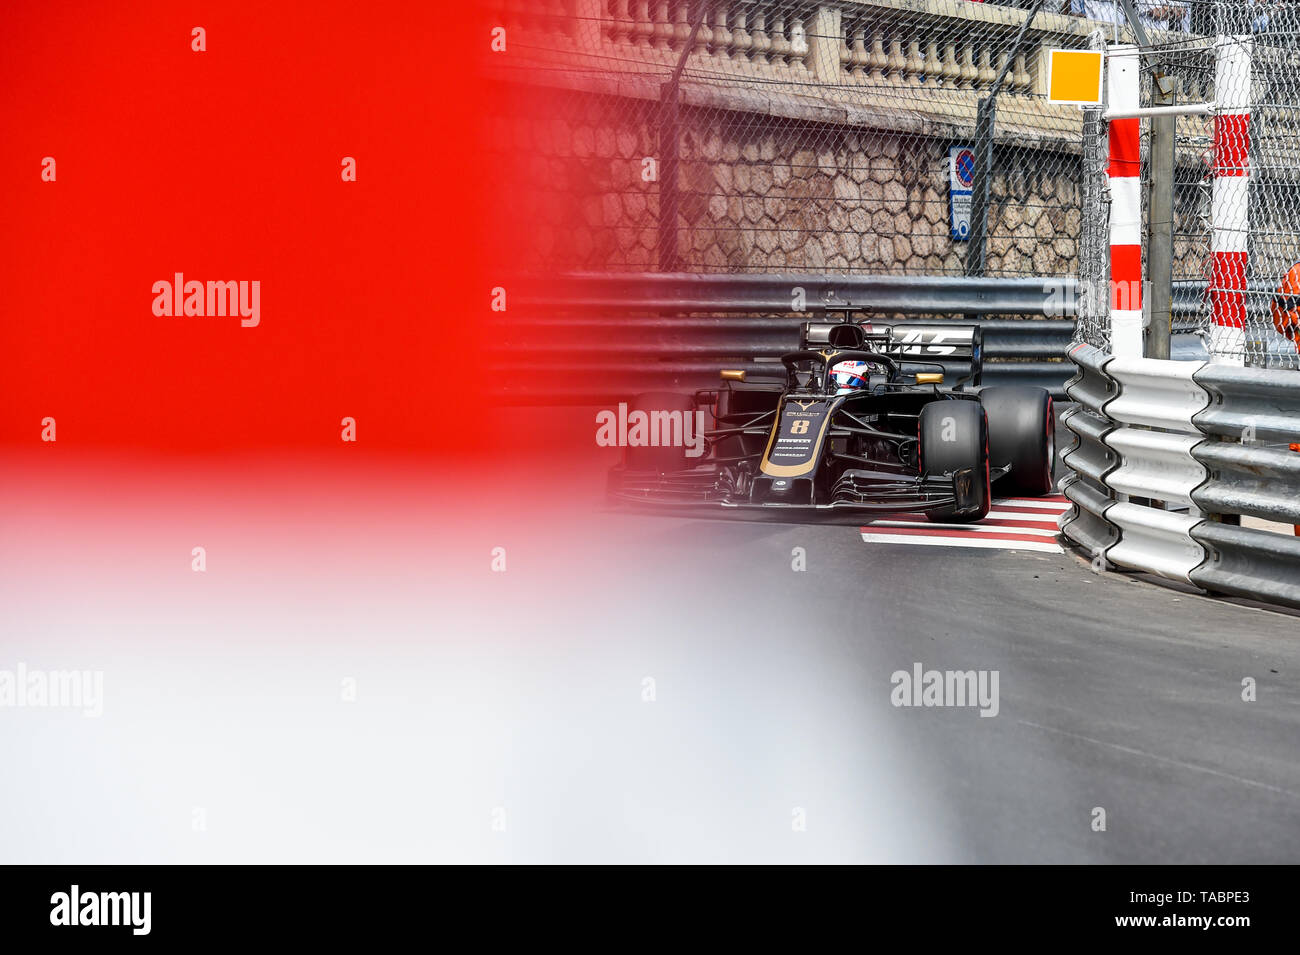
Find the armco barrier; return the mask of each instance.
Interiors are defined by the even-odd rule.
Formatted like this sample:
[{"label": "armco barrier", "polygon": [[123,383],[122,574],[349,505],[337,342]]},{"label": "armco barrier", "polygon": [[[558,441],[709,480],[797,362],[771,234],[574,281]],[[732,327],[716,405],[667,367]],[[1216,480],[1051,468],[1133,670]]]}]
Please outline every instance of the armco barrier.
[{"label": "armco barrier", "polygon": [[1074,505],[1062,518],[1062,532],[1094,559],[1099,555],[1117,566],[1185,581],[1212,592],[1252,598],[1300,607],[1300,538],[1260,528],[1237,526],[1242,517],[1278,522],[1287,527],[1300,523],[1300,455],[1288,446],[1300,442],[1300,372],[1113,357],[1085,345],[1070,351],[1079,373],[1066,388],[1080,408],[1063,419],[1077,441],[1061,458],[1071,472],[1061,486]]},{"label": "armco barrier", "polygon": [[1107,560],[1119,566],[1148,572],[1172,579],[1190,581],[1190,571],[1203,562],[1205,555],[1199,543],[1190,536],[1191,530],[1201,519],[1157,508],[1120,501],[1106,511],[1106,520],[1119,528],[1120,540],[1104,554]]},{"label": "armco barrier", "polygon": [[1107,476],[1106,483],[1112,490],[1137,497],[1151,498],[1188,506],[1192,504],[1192,491],[1205,481],[1206,468],[1191,456],[1192,448],[1203,439],[1197,436],[1124,427],[1110,432],[1105,438],[1105,443],[1116,452],[1122,463]]},{"label": "armco barrier", "polygon": [[1201,433],[1239,440],[1244,436],[1253,441],[1300,442],[1300,396],[1299,372],[1287,370],[1261,369],[1206,364],[1194,373],[1195,382],[1209,395],[1210,405],[1194,417],[1194,424]]},{"label": "armco barrier", "polygon": [[1106,519],[1106,513],[1116,502],[1106,489],[1099,489],[1083,478],[1073,477],[1062,482],[1062,491],[1072,503],[1072,508],[1063,515],[1060,522],[1062,533],[1090,556],[1104,560],[1106,551],[1119,541],[1119,528]]},{"label": "armco barrier", "polygon": [[[1072,417],[1082,452],[1067,456],[1065,463],[1084,479],[1096,482],[1102,459],[1095,448],[1085,450],[1085,441],[1099,440],[1109,453],[1103,460],[1109,464],[1093,492],[1104,490],[1111,503],[1102,505],[1096,494],[1081,497],[1077,484],[1067,484],[1064,492],[1080,510],[1091,503],[1097,511],[1088,527],[1093,539],[1083,544],[1090,553],[1116,565],[1188,582],[1190,570],[1204,560],[1204,551],[1187,533],[1200,519],[1183,515],[1144,502],[1152,499],[1190,506],[1192,490],[1204,480],[1205,470],[1189,456],[1191,448],[1200,441],[1191,418],[1208,404],[1207,394],[1194,383],[1193,374],[1202,364],[1137,358],[1117,358],[1077,347],[1070,354],[1083,370],[1080,394],[1082,412]],[[1062,520],[1063,532],[1074,541],[1073,514]],[[1100,551],[1097,535],[1104,530],[1113,539]]]},{"label": "armco barrier", "polygon": [[1059,525],[1063,534],[1095,558],[1104,558],[1105,552],[1119,540],[1119,529],[1106,519],[1106,511],[1117,502],[1104,480],[1119,463],[1117,454],[1105,443],[1105,438],[1117,425],[1105,415],[1104,408],[1118,393],[1118,385],[1105,374],[1105,365],[1112,357],[1091,345],[1081,344],[1071,348],[1069,355],[1077,370],[1075,375],[1065,386],[1066,395],[1077,404],[1062,416],[1062,424],[1075,435],[1073,444],[1062,452],[1062,462],[1071,470],[1061,484],[1062,492],[1073,505],[1061,515]]},{"label": "armco barrier", "polygon": [[1106,374],[1119,383],[1119,394],[1106,405],[1106,415],[1123,424],[1172,429],[1194,433],[1193,416],[1204,409],[1210,401],[1207,393],[1194,379],[1194,373],[1202,367],[1202,363],[1124,357],[1112,359],[1106,366]]},{"label": "armco barrier", "polygon": [[1248,515],[1295,526],[1300,524],[1300,454],[1284,448],[1250,446],[1228,441],[1204,440],[1191,449],[1191,456],[1205,471],[1206,479],[1191,495],[1196,507],[1205,513]]},{"label": "armco barrier", "polygon": [[1072,316],[1077,287],[1073,278],[983,278],[950,276],[771,274],[608,273],[573,273],[550,276],[519,276],[507,283],[512,303],[536,311],[571,308],[600,312],[646,311],[675,312],[781,313],[796,310],[821,313],[848,309],[907,314],[979,314]]},{"label": "armco barrier", "polygon": [[[1063,398],[1065,380],[1074,372],[1065,355],[1074,334],[1076,287],[1074,279],[929,276],[714,275],[581,273],[555,276],[525,276],[503,282],[510,307],[493,318],[492,339],[512,352],[511,372],[497,386],[506,401],[606,401],[641,391],[698,389],[715,385],[719,367],[739,368],[753,374],[771,370],[779,355],[793,347],[800,322],[848,309],[862,320],[899,321],[898,316],[925,316],[929,321],[953,319],[981,324],[984,346],[983,385],[1034,385]],[[1175,359],[1205,359],[1205,341],[1180,323],[1171,342]],[[1180,288],[1175,293],[1179,323],[1194,316],[1198,292]]]},{"label": "armco barrier", "polygon": [[1207,521],[1199,524],[1191,530],[1191,535],[1208,552],[1209,558],[1190,573],[1192,582],[1207,590],[1300,607],[1300,539],[1260,530]]},{"label": "armco barrier", "polygon": [[[617,314],[637,310],[657,312],[778,313],[792,311],[796,288],[804,311],[821,312],[863,308],[880,313],[921,314],[1014,315],[1074,318],[1080,295],[1074,277],[985,278],[952,276],[775,274],[583,273],[516,275],[503,282],[513,303],[536,313],[569,308]],[[1202,308],[1204,282],[1175,281],[1172,306],[1175,324],[1195,322]],[[1260,284],[1258,292],[1273,292]]]}]

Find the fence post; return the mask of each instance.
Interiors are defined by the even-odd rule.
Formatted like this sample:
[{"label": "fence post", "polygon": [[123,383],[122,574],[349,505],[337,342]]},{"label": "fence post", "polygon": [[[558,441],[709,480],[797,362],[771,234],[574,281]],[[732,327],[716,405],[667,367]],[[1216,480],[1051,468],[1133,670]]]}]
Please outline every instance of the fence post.
[{"label": "fence post", "polygon": [[679,267],[677,225],[679,202],[679,114],[678,105],[680,80],[709,8],[708,4],[701,2],[696,8],[692,22],[671,77],[660,88],[660,115],[659,148],[660,156],[658,238],[659,267],[661,271],[676,271]]},{"label": "fence post", "polygon": [[1217,36],[1215,44],[1215,91],[1219,111],[1214,119],[1211,219],[1212,265],[1210,292],[1212,309],[1211,360],[1217,364],[1244,365],[1247,274],[1250,123],[1250,90],[1252,39],[1249,35]]},{"label": "fence post", "polygon": [[660,156],[660,167],[658,171],[658,259],[660,272],[678,271],[678,244],[677,223],[679,203],[679,184],[678,165],[679,149],[678,94],[676,82],[669,81],[661,85],[658,149]]},{"label": "fence post", "polygon": [[977,106],[975,133],[975,165],[969,236],[965,271],[968,276],[980,276],[984,274],[987,258],[987,228],[988,208],[993,160],[994,130],[996,118],[996,96],[989,96],[980,99]]},{"label": "fence post", "polygon": [[[1148,274],[1150,291],[1149,308],[1150,321],[1144,354],[1148,357],[1166,360],[1170,359],[1171,317],[1173,265],[1172,259],[1173,193],[1175,166],[1175,139],[1177,118],[1173,116],[1158,116],[1151,119],[1149,206]],[[1173,105],[1177,80],[1158,70],[1154,77],[1153,105]]]},{"label": "fence post", "polygon": [[[1113,355],[1125,357],[1142,357],[1142,287],[1140,137],[1139,118],[1111,119],[1108,125],[1110,208],[1110,341]],[[1130,45],[1111,47],[1107,59],[1107,105],[1109,109],[1128,111],[1138,109],[1140,98],[1140,77],[1138,48]]]},{"label": "fence post", "polygon": [[992,169],[996,114],[996,102],[1006,76],[1012,69],[1023,48],[1028,30],[1046,0],[1035,0],[1018,29],[1017,36],[991,86],[988,95],[978,101],[975,131],[975,180],[972,198],[971,219],[964,273],[969,276],[983,276],[987,259],[987,219]]}]

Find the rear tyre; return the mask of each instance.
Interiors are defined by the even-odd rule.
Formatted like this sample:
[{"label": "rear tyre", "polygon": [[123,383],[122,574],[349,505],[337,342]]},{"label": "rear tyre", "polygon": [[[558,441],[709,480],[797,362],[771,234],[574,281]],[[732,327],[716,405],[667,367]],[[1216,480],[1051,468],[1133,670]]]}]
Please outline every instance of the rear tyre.
[{"label": "rear tyre", "polygon": [[[650,471],[664,473],[683,470],[690,466],[691,461],[686,454],[687,449],[683,442],[682,446],[626,446],[626,468],[631,471]],[[653,412],[681,412],[684,424],[687,416],[693,414],[696,409],[693,397],[674,393],[654,392],[636,395],[628,405],[629,420],[634,412],[643,411],[651,421]]]},{"label": "rear tyre", "polygon": [[975,497],[978,507],[972,512],[959,514],[955,507],[936,508],[925,513],[931,522],[969,523],[981,520],[987,515],[991,498],[989,479],[988,430],[984,411],[979,402],[959,399],[934,401],[922,407],[918,423],[920,473],[936,476],[967,468],[975,471]]},{"label": "rear tyre", "polygon": [[1052,471],[1055,454],[1055,425],[1052,398],[1046,390],[1032,387],[991,387],[980,390],[980,402],[984,407],[988,422],[991,465],[1000,467],[1010,464],[1011,471],[995,483],[999,493],[1039,496],[1050,494],[1054,487]]}]

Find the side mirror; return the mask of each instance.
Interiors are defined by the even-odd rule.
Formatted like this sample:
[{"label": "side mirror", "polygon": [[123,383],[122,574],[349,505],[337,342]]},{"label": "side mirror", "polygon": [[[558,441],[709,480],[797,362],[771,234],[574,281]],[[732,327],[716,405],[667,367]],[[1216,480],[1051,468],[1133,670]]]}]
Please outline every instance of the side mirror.
[{"label": "side mirror", "polygon": [[915,378],[917,384],[942,384],[944,380],[944,373],[916,373]]},{"label": "side mirror", "polygon": [[744,382],[746,378],[746,372],[743,370],[731,370],[725,369],[720,371],[720,376],[722,380]]}]

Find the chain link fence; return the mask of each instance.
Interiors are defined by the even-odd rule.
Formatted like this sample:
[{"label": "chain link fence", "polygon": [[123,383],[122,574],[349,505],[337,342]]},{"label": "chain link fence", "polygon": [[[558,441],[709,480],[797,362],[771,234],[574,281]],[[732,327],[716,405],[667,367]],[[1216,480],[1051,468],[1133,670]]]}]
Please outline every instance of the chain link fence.
[{"label": "chain link fence", "polygon": [[509,195],[509,209],[528,234],[517,236],[517,258],[547,270],[875,273],[1068,276],[1077,271],[1082,214],[1080,109],[1046,103],[1047,49],[1086,47],[1091,33],[1116,27],[1070,13],[1069,0],[1013,5],[941,0],[517,0],[498,4],[507,39],[506,55],[493,57],[489,81],[511,84],[510,114],[498,117],[500,159],[523,162],[527,187]]},{"label": "chain link fence", "polygon": [[[1173,281],[1199,291],[1195,324],[1216,360],[1258,367],[1300,367],[1300,125],[1300,8],[1293,3],[1217,2],[1194,0],[1172,6],[1185,30],[1150,31],[1150,47],[1141,55],[1141,105],[1156,105],[1157,76],[1172,80],[1172,104],[1215,103],[1210,115],[1179,117],[1176,126],[1173,178]],[[1079,339],[1108,348],[1108,251],[1103,229],[1085,225],[1079,264],[1080,281],[1088,291],[1080,308]],[[1107,221],[1106,126],[1099,110],[1085,110],[1083,188],[1086,223]],[[1142,176],[1144,191],[1154,187],[1149,126],[1144,121]],[[1149,232],[1143,228],[1144,276]]]},{"label": "chain link fence", "polygon": [[[1247,65],[1240,90],[1220,113],[1220,136],[1219,167],[1245,162],[1245,187],[1224,193],[1214,212],[1225,220],[1227,229],[1240,222],[1246,226],[1244,276],[1237,276],[1223,267],[1211,272],[1211,333],[1221,320],[1242,320],[1241,353],[1236,355],[1237,338],[1228,336],[1219,352],[1252,366],[1300,368],[1297,344],[1300,340],[1300,48],[1300,8],[1289,2],[1216,6],[1224,36],[1216,41],[1220,61],[1225,60],[1223,46]],[[1220,174],[1239,170],[1219,168]]]},{"label": "chain link fence", "polygon": [[[1101,108],[1086,108],[1082,111],[1082,136],[1080,181],[1081,211],[1078,264],[1079,293],[1076,305],[1076,339],[1110,352],[1109,324],[1110,290],[1109,244],[1109,196],[1107,184],[1109,163],[1106,125]],[[1105,36],[1100,30],[1090,38],[1089,49],[1105,49]]]}]

